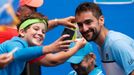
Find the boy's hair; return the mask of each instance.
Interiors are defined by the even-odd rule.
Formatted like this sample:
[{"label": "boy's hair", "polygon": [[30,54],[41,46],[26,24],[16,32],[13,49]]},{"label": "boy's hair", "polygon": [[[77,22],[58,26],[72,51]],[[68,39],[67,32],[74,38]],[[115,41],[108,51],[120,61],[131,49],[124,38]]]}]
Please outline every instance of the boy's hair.
[{"label": "boy's hair", "polygon": [[85,2],[81,4],[76,8],[75,15],[75,16],[78,15],[83,12],[90,11],[91,11],[94,16],[98,19],[102,14],[101,10],[97,4],[90,2]]},{"label": "boy's hair", "polygon": [[[48,28],[48,21],[47,17],[42,15],[42,14],[35,12],[33,12],[33,13],[27,16],[25,16],[21,17],[20,22],[17,26],[17,28],[18,32],[22,23],[29,19],[38,19],[42,21],[43,20],[44,20]],[[24,28],[24,32],[25,31],[32,25],[28,25],[28,26]],[[21,37],[21,35],[18,36]]]},{"label": "boy's hair", "polygon": [[[20,25],[25,21],[29,19],[33,19],[37,18],[41,20],[45,20],[47,24],[47,28],[48,26],[48,21],[47,17],[42,15],[42,14],[35,12],[33,12],[33,13],[27,16],[22,17],[20,20],[20,24],[17,25],[17,29],[19,30]],[[29,24],[28,28],[30,26]],[[27,27],[26,26],[26,28],[27,28]],[[25,30],[25,29],[24,28],[24,30]]]}]

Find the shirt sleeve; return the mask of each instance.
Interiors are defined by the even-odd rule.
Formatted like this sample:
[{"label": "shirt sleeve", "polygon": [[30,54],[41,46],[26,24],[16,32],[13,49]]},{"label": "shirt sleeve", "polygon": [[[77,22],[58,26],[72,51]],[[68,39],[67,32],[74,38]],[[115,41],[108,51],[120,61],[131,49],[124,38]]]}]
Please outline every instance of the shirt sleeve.
[{"label": "shirt sleeve", "polygon": [[38,57],[42,55],[43,55],[42,48],[43,50],[43,46],[37,46],[33,47],[30,47],[24,48],[17,50],[14,54],[14,60],[24,61],[28,61]]},{"label": "shirt sleeve", "polygon": [[39,61],[45,57],[47,55],[43,55],[30,61],[28,62],[31,64]]},{"label": "shirt sleeve", "polygon": [[25,49],[23,43],[18,42],[10,40],[10,41],[5,42],[1,44],[0,51],[2,53],[9,53],[13,51],[13,50],[17,48],[17,51],[13,53],[14,59],[14,60],[19,61],[28,61],[32,59],[36,58],[42,55],[43,55],[43,51],[41,50],[43,50],[43,46],[39,46],[27,47]]},{"label": "shirt sleeve", "polygon": [[112,44],[111,48],[116,62],[120,65],[121,69],[122,67],[124,71],[125,71],[126,75],[129,75],[134,69],[134,45],[131,44],[126,42],[127,41],[117,40],[116,42]]}]

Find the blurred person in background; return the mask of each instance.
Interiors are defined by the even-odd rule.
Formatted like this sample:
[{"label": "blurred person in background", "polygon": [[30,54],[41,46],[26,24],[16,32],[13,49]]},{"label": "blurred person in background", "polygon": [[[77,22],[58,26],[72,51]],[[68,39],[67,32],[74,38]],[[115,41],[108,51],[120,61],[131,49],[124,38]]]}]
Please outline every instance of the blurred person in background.
[{"label": "blurred person in background", "polygon": [[69,73],[68,75],[104,75],[102,72],[101,67],[96,65],[95,61],[96,57],[95,54],[91,53],[90,53],[86,55],[85,55],[83,59],[77,59],[77,62],[76,59],[73,59],[68,62],[70,62],[72,67],[74,70]]}]

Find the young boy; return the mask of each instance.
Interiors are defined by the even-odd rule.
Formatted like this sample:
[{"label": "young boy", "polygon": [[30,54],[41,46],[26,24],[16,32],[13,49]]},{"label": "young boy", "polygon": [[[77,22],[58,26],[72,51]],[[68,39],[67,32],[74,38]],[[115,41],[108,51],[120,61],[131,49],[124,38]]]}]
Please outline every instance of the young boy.
[{"label": "young boy", "polygon": [[47,30],[47,26],[48,24],[46,19],[42,18],[43,17],[36,13],[34,13],[20,23],[17,28],[18,28],[19,37],[15,37],[10,40],[9,40],[5,42],[0,45],[0,54],[6,53],[10,53],[10,52],[15,49],[17,50],[14,54],[13,52],[12,59],[13,61],[8,65],[4,68],[0,70],[0,75],[20,75],[24,68],[26,61],[28,61],[32,59],[36,58],[44,54],[53,53],[63,51],[72,51],[72,55],[73,54],[82,47],[86,42],[85,38],[80,41],[77,41],[75,46],[69,50],[69,45],[72,41],[73,40],[69,40],[63,41],[64,38],[69,37],[69,35],[64,35],[57,40],[53,43],[47,46],[41,46],[43,41],[45,37],[45,34]]}]

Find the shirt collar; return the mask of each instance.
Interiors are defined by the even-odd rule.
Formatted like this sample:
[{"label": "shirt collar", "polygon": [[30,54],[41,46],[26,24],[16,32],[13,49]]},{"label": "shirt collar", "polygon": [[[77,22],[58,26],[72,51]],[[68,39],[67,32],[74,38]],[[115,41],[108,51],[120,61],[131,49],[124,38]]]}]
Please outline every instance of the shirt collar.
[{"label": "shirt collar", "polygon": [[19,37],[13,37],[12,39],[13,41],[17,41],[23,44],[24,47],[28,47],[28,43],[26,41]]}]

